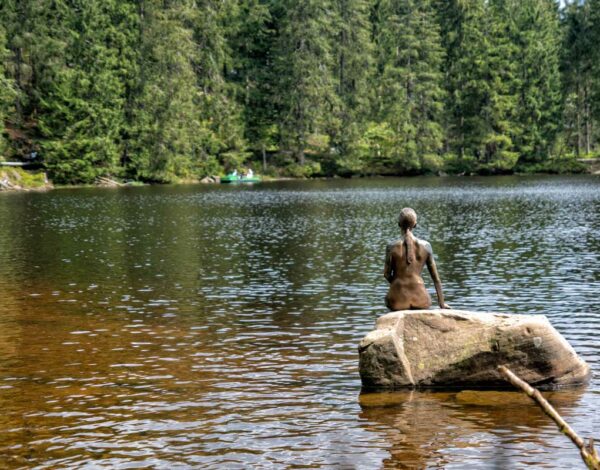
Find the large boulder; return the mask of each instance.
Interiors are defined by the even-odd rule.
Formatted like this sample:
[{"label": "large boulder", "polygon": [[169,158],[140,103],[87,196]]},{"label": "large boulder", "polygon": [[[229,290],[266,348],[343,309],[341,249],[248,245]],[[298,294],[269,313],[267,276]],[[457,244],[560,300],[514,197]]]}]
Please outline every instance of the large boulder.
[{"label": "large boulder", "polygon": [[524,380],[535,386],[545,388],[586,383],[590,375],[590,368],[576,353],[570,345],[553,327],[544,315],[512,315],[493,313],[480,313],[455,310],[428,310],[398,311],[384,315],[377,320],[375,330],[366,335],[359,345],[359,368],[363,386],[368,389],[423,388],[447,387],[506,388],[507,384],[496,369],[500,365],[505,365]]}]

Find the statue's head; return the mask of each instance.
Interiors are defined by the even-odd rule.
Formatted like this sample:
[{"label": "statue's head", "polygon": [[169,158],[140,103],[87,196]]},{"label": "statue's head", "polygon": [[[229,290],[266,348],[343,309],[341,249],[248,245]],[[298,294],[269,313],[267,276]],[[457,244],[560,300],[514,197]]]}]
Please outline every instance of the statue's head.
[{"label": "statue's head", "polygon": [[415,211],[411,208],[405,208],[401,210],[398,221],[398,225],[403,231],[410,230],[414,229],[417,225],[417,215]]}]

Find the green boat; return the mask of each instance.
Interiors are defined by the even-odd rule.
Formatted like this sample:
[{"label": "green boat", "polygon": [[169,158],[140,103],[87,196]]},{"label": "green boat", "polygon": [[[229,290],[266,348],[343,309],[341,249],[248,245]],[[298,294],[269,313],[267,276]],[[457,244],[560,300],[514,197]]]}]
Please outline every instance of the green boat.
[{"label": "green boat", "polygon": [[231,173],[221,178],[220,182],[225,184],[226,183],[230,184],[241,183],[256,183],[261,181],[261,177],[256,175],[250,176],[244,176]]}]

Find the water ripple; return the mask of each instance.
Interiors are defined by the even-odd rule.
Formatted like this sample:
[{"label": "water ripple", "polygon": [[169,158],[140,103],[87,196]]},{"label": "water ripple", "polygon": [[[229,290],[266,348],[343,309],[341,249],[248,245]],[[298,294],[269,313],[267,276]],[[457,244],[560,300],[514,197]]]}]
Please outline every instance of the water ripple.
[{"label": "water ripple", "polygon": [[0,461],[8,468],[290,468],[295,466],[357,468],[526,468],[564,468],[580,465],[579,455],[546,417],[519,394],[506,392],[400,393],[359,395],[356,346],[382,312],[386,286],[381,274],[384,245],[398,236],[395,220],[400,207],[413,206],[420,215],[418,235],[432,242],[449,303],[457,308],[546,315],[596,373],[587,389],[551,393],[549,399],[584,438],[598,432],[600,400],[600,344],[596,339],[600,324],[600,184],[594,177],[538,178],[506,177],[502,178],[387,179],[290,182],[243,187],[151,187],[112,191],[89,189],[0,197],[0,374]]}]

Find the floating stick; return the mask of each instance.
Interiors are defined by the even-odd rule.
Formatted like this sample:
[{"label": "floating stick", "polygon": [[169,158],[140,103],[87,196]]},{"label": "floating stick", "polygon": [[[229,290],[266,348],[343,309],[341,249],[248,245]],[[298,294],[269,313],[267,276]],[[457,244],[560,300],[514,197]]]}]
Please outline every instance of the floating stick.
[{"label": "floating stick", "polygon": [[532,387],[504,366],[499,366],[498,368],[503,377],[514,386],[522,391],[532,398],[557,425],[560,431],[569,437],[574,444],[579,448],[581,456],[587,466],[591,470],[600,470],[600,457],[594,447],[594,442],[592,438],[589,439],[588,446],[586,447],[584,440],[580,437],[577,434],[542,395],[538,390]]}]

